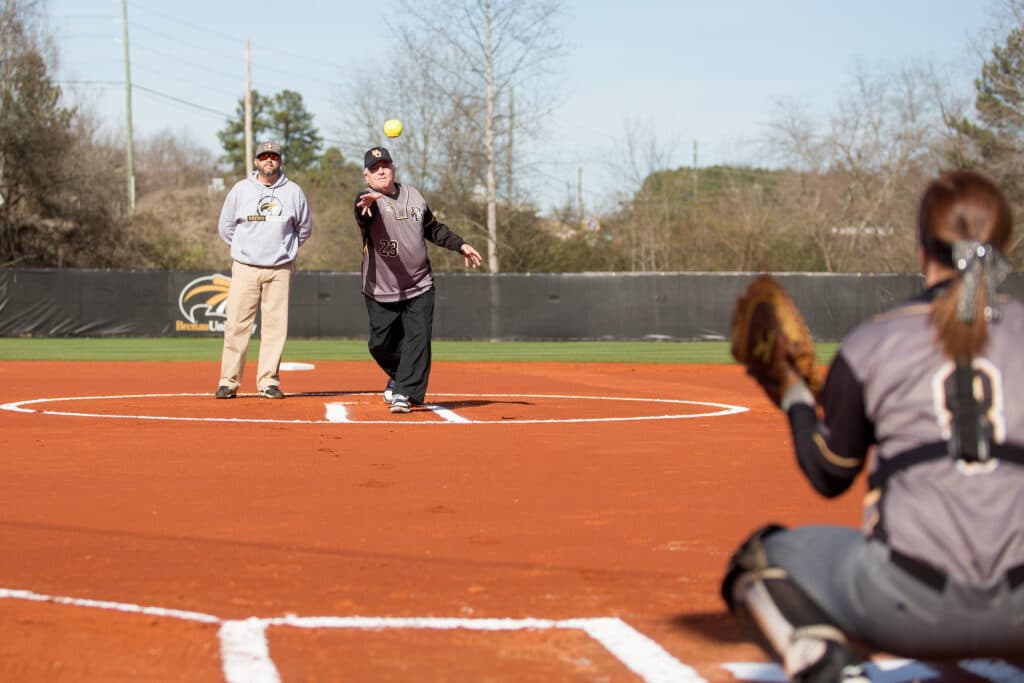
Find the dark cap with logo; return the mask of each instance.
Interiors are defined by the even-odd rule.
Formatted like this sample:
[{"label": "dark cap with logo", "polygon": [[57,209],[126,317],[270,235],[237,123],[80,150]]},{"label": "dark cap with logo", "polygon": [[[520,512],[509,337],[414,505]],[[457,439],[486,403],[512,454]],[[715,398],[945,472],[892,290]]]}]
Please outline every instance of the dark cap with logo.
[{"label": "dark cap with logo", "polygon": [[255,155],[257,157],[262,154],[267,153],[271,153],[280,156],[282,155],[281,147],[276,141],[267,141],[261,142],[256,146]]},{"label": "dark cap with logo", "polygon": [[393,163],[392,157],[387,149],[383,147],[374,147],[367,151],[364,156],[364,168],[370,168],[376,163],[384,161],[383,162]]}]

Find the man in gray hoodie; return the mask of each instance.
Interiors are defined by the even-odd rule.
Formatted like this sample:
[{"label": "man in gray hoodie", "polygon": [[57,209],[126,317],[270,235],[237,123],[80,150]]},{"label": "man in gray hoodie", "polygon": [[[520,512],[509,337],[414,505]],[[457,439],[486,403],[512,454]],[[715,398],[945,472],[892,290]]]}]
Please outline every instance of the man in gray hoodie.
[{"label": "man in gray hoodie", "polygon": [[299,248],[311,234],[311,216],[305,195],[300,187],[286,178],[282,170],[282,151],[278,142],[266,141],[257,146],[254,169],[248,176],[235,184],[225,199],[218,226],[220,236],[230,246],[233,262],[227,305],[220,378],[215,397],[219,399],[234,398],[241,383],[246,355],[258,308],[262,315],[261,341],[258,365],[257,388],[260,397],[275,399],[285,398],[280,388],[279,367],[287,334],[290,284]]}]

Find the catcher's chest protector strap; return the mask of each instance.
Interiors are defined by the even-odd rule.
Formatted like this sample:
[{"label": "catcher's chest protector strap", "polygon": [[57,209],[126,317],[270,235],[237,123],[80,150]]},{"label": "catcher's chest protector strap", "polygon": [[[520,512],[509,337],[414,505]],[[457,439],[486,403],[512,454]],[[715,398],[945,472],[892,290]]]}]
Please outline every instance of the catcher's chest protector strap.
[{"label": "catcher's chest protector strap", "polygon": [[[934,442],[902,453],[896,457],[891,458],[879,459],[875,471],[870,474],[868,481],[870,489],[881,489],[890,477],[899,472],[922,463],[950,456],[951,447],[945,442]],[[1024,447],[1010,444],[995,444],[991,446],[989,460],[1013,463],[1024,467]]]},{"label": "catcher's chest protector strap", "polygon": [[947,391],[947,399],[950,403],[949,407],[952,417],[950,428],[951,436],[948,442],[950,456],[957,460],[983,463],[990,459],[990,448],[992,437],[992,426],[986,415],[982,412],[974,392],[974,371],[970,361],[957,360],[953,377],[948,380],[954,391]]}]

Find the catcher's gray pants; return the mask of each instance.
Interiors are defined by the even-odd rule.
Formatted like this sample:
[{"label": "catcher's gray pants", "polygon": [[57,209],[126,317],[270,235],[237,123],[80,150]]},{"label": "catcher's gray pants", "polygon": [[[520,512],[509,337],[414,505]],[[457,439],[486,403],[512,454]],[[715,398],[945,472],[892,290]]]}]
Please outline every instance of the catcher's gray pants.
[{"label": "catcher's gray pants", "polygon": [[868,539],[856,530],[835,526],[809,526],[772,534],[764,542],[770,565],[781,568],[833,619],[836,626],[853,639],[878,650],[901,656],[928,659],[987,656],[998,657],[1019,656],[1024,650],[1024,583],[1011,588],[1008,578],[989,589],[970,586],[950,580],[940,587],[893,563],[888,546],[878,541]]},{"label": "catcher's gray pants", "polygon": [[369,352],[378,364],[395,382],[393,393],[405,395],[416,403],[424,403],[431,367],[431,344],[435,291],[431,289],[414,298],[396,302],[378,302],[364,294],[370,326]]}]

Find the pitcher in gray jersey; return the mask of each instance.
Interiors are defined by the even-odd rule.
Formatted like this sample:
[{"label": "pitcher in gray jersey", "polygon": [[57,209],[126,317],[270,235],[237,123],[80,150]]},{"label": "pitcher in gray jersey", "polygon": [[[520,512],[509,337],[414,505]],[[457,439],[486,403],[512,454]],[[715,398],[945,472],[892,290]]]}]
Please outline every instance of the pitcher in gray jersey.
[{"label": "pitcher in gray jersey", "polygon": [[823,525],[788,530],[773,524],[759,529],[735,552],[721,590],[732,610],[752,619],[793,681],[868,681],[860,661],[873,651],[924,659],[987,657],[1015,658],[1024,653],[1024,351],[1024,305],[995,291],[1010,267],[1002,253],[1012,242],[1012,217],[1003,195],[989,180],[975,173],[961,171],[943,175],[930,183],[921,200],[918,219],[918,244],[927,290],[917,298],[859,326],[844,339],[818,398],[792,372],[781,405],[790,423],[797,462],[816,490],[828,498],[844,493],[867,466],[869,487],[861,530]]},{"label": "pitcher in gray jersey", "polygon": [[434,302],[434,285],[426,241],[462,254],[467,267],[477,268],[481,263],[481,255],[459,236],[437,220],[421,193],[413,187],[395,182],[395,168],[389,150],[376,146],[364,154],[364,173],[368,186],[356,196],[354,211],[363,241],[362,287],[370,325],[369,352],[388,377],[384,397],[392,413],[409,413],[411,404],[425,401],[431,366],[431,345]]}]

